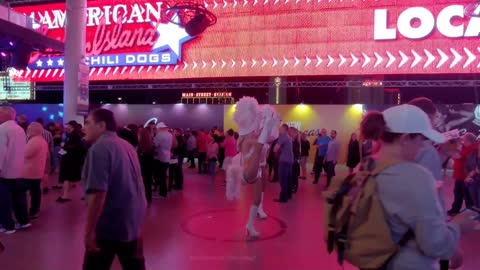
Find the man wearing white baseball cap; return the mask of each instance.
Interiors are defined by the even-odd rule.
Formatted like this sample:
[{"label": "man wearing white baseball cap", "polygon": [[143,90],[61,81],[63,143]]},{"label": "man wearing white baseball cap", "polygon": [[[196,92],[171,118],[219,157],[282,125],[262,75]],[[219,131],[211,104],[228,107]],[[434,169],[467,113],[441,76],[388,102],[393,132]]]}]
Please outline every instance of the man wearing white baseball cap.
[{"label": "man wearing white baseball cap", "polygon": [[155,184],[155,189],[158,187],[159,196],[163,197],[167,197],[167,184],[166,180],[167,176],[167,171],[169,166],[171,155],[171,151],[173,140],[173,136],[168,130],[168,126],[164,122],[160,122],[156,125],[157,133],[154,139],[155,153],[154,159],[155,161],[154,167],[155,166],[154,176]]},{"label": "man wearing white baseball cap", "polygon": [[382,113],[385,120],[386,124],[387,131],[395,133],[414,134],[420,134],[424,136],[428,139],[434,142],[441,143],[445,142],[446,140],[445,136],[433,129],[430,120],[427,115],[419,108],[415,106],[411,105],[401,105],[390,108],[386,110]]},{"label": "man wearing white baseball cap", "polygon": [[402,241],[408,231],[413,232],[413,236],[400,249],[388,264],[388,269],[393,270],[417,269],[428,270],[437,269],[439,259],[450,258],[452,268],[458,267],[460,263],[458,248],[460,237],[460,231],[457,224],[447,224],[436,193],[435,180],[430,171],[415,163],[415,158],[419,149],[423,146],[426,139],[439,143],[445,142],[445,137],[433,129],[429,117],[419,108],[412,105],[403,105],[390,108],[381,113],[377,112],[371,112],[365,116],[361,124],[361,132],[364,139],[378,140],[383,144],[378,154],[377,164],[393,164],[382,171],[375,177],[377,196],[384,210],[384,214],[393,240],[398,243]]}]

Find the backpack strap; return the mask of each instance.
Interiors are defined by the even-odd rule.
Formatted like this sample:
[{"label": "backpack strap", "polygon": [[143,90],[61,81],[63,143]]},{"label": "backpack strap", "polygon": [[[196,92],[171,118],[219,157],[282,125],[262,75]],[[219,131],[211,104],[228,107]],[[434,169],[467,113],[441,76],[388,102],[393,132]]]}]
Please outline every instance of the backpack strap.
[{"label": "backpack strap", "polygon": [[337,236],[337,262],[341,265],[343,265],[344,257],[344,253],[347,246],[347,235],[349,226],[349,222],[346,222],[342,228],[341,231]]},{"label": "backpack strap", "polygon": [[376,163],[375,164],[371,170],[372,175],[375,177],[388,168],[401,163],[405,163],[406,162],[401,160],[395,159],[390,159],[388,160],[376,161],[372,161]]},{"label": "backpack strap", "polygon": [[343,198],[350,190],[352,186],[351,183],[355,176],[355,174],[351,174],[347,176],[338,190],[332,198],[327,198],[327,202],[332,205],[329,215],[329,219],[330,221],[328,227],[327,249],[329,254],[333,252],[336,239],[336,217],[338,213],[342,206]]},{"label": "backpack strap", "polygon": [[[359,182],[363,183],[372,176],[369,170],[368,171],[358,172],[363,174],[362,175],[356,174],[352,174],[348,176],[344,183],[335,195],[339,197],[337,202],[335,202],[330,213],[330,220],[333,224],[329,228],[329,245],[329,249],[333,250],[333,246],[336,245],[337,247],[337,259],[339,264],[343,265],[344,256],[344,252],[347,246],[347,237],[349,225],[349,216],[347,213],[340,222],[343,226],[338,234],[335,229],[336,227],[336,216],[343,203],[343,197],[348,194],[353,194],[345,212],[349,213],[354,201],[358,195],[360,190],[355,184]],[[336,207],[337,208],[335,212],[333,210],[333,207]],[[353,192],[352,189],[356,189]]]},{"label": "backpack strap", "polygon": [[[408,242],[409,241],[415,238],[415,235],[413,230],[412,229],[408,229],[408,230],[402,238],[398,243],[399,248],[400,247],[404,247]],[[449,260],[440,260],[439,262],[440,268],[438,269],[443,270],[449,270]],[[393,257],[386,262],[385,267],[387,267]]]},{"label": "backpack strap", "polygon": [[[348,226],[346,229],[343,227],[342,231],[339,235],[336,230],[337,224],[337,216],[338,212],[342,207],[343,203],[343,199],[345,195],[349,194],[353,186],[354,179],[358,178],[360,172],[370,171],[371,166],[373,163],[370,157],[360,164],[360,168],[359,172],[348,175],[344,180],[342,184],[338,190],[334,193],[332,197],[327,198],[327,202],[332,205],[329,215],[328,233],[327,240],[327,250],[330,255],[333,251],[336,244],[337,246],[337,253],[339,257],[338,259],[340,264],[344,263],[343,262],[343,254],[345,249],[346,237],[346,233],[341,233],[344,231],[348,232]],[[342,221],[343,224],[348,223],[348,219]],[[366,178],[370,177],[370,174],[363,177]]]},{"label": "backpack strap", "polygon": [[450,266],[449,264],[449,260],[440,260],[440,270],[449,270]]},{"label": "backpack strap", "polygon": [[413,230],[412,229],[408,229],[407,231],[397,244],[399,245],[397,246],[403,247],[411,240],[415,238],[415,235]]},{"label": "backpack strap", "polygon": [[[408,229],[407,231],[400,240],[397,244],[399,247],[403,247],[411,240],[415,238],[414,232],[412,229]],[[383,265],[382,267],[377,270],[387,270],[390,263],[395,256],[395,254],[389,258],[388,259]],[[448,270],[448,268],[446,269],[439,269],[442,270]]]}]

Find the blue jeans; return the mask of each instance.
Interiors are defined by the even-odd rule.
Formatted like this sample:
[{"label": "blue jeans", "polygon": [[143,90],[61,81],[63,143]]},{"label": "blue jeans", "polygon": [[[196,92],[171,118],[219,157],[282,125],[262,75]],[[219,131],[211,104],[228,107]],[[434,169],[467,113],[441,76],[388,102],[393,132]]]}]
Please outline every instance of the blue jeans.
[{"label": "blue jeans", "polygon": [[58,152],[62,149],[61,148],[60,146],[56,146],[55,148],[54,146],[53,154],[52,152],[51,159],[52,171],[54,171],[58,168],[59,164],[59,156]]},{"label": "blue jeans", "polygon": [[293,168],[293,164],[288,162],[284,162],[280,161],[278,169],[279,173],[279,178],[281,189],[280,195],[279,198],[280,201],[286,201],[291,198],[292,192],[291,186]]},{"label": "blue jeans", "polygon": [[212,183],[214,181],[215,177],[217,161],[216,159],[210,159],[208,162],[208,174],[210,175]]},{"label": "blue jeans", "polygon": [[116,255],[123,269],[136,270],[146,270],[143,246],[143,242],[141,239],[128,242],[115,241],[109,240],[97,239],[97,245],[100,251],[95,253],[88,251],[85,252],[83,267],[84,270],[106,270],[110,269]]},{"label": "blue jeans", "polygon": [[478,175],[476,175],[473,182],[467,185],[467,187],[469,191],[473,202],[473,206],[477,208],[480,208],[480,176]]},{"label": "blue jeans", "polygon": [[327,176],[327,187],[329,187],[332,179],[336,174],[335,173],[335,168],[336,164],[331,161],[326,161],[325,166],[325,168]]},{"label": "blue jeans", "polygon": [[155,190],[158,186],[159,192],[159,196],[164,197],[166,197],[168,192],[167,185],[167,171],[169,167],[169,163],[158,161],[160,160],[154,160],[154,173],[153,177],[155,182],[154,181]]},{"label": "blue jeans", "polygon": [[20,225],[24,225],[29,223],[28,215],[27,202],[27,198],[26,194],[27,190],[27,184],[26,180],[8,179],[0,179],[0,222],[6,230],[15,230],[15,222],[12,216],[12,209],[17,221]]}]

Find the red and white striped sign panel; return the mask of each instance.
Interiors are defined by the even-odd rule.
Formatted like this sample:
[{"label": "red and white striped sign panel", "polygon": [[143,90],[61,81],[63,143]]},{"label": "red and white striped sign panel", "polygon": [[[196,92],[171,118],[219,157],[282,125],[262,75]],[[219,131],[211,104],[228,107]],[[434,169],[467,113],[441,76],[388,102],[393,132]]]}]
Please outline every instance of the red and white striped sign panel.
[{"label": "red and white striped sign panel", "polygon": [[[204,5],[218,17],[218,23],[197,36],[189,36],[183,27],[160,20],[160,13],[168,4],[152,0],[88,1],[86,47],[90,65],[90,80],[158,79],[254,76],[341,75],[376,74],[417,74],[476,73],[480,71],[480,18],[465,17],[463,10],[472,1],[432,0],[248,0],[205,0]],[[46,28],[50,37],[64,39],[65,4],[46,5],[19,7],[15,10],[32,16]],[[64,58],[59,56],[41,56],[33,58],[29,68],[21,74],[37,81],[62,81]]]}]

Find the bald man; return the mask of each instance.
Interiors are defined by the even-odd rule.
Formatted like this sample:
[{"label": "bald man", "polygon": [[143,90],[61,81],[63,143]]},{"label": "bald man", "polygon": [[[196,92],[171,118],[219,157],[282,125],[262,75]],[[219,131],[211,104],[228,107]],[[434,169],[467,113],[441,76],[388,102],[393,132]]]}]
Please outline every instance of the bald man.
[{"label": "bald man", "polygon": [[16,112],[12,107],[0,107],[0,223],[3,227],[0,231],[5,233],[10,234],[15,232],[15,222],[12,217],[12,209],[14,209],[16,220],[19,224],[18,228],[24,229],[31,226],[28,217],[26,195],[26,188],[25,181],[21,179],[24,162],[24,155],[26,143],[26,136],[24,130],[15,122]]}]

